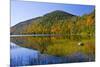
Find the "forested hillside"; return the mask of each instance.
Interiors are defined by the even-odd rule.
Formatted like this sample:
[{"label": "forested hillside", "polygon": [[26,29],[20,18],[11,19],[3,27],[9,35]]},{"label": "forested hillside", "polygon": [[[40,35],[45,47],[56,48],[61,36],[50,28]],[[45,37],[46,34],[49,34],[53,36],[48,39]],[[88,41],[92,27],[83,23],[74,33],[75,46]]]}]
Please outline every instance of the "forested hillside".
[{"label": "forested hillside", "polygon": [[71,34],[69,35],[74,34],[80,34],[84,35],[85,33],[85,35],[90,34],[94,34],[95,32],[95,16],[94,12],[95,14],[94,10],[92,13],[83,15],[84,16],[79,16],[73,15],[69,13],[63,11],[57,10],[55,11],[54,11],[50,13],[44,15],[40,17],[38,17],[28,20],[24,21],[19,23],[14,26],[11,27],[11,35],[15,35],[26,34],[69,34],[67,35]]}]

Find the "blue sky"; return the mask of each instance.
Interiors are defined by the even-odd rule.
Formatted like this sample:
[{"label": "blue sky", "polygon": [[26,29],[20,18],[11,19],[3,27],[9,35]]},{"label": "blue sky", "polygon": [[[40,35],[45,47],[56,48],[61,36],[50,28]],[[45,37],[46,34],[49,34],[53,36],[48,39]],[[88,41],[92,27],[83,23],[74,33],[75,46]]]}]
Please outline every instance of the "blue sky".
[{"label": "blue sky", "polygon": [[79,5],[65,4],[50,3],[37,2],[23,1],[13,1],[15,0],[11,1],[11,26],[13,26],[18,23],[22,21],[23,21],[33,18],[40,16],[42,16],[47,13],[57,10],[61,10],[72,14],[80,16],[85,14],[89,14],[90,13],[94,10],[95,6],[91,5]]}]

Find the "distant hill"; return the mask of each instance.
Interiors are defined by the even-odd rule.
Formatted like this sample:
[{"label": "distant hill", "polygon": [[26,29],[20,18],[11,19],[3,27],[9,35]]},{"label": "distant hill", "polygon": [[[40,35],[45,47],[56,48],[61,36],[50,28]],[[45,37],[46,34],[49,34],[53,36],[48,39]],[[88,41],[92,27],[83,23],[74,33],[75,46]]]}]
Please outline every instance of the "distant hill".
[{"label": "distant hill", "polygon": [[[24,34],[71,34],[82,33],[85,31],[83,30],[87,28],[86,25],[89,21],[90,23],[91,21],[92,27],[95,19],[94,20],[95,15],[94,17],[94,12],[88,15],[85,15],[81,17],[62,11],[58,10],[57,10],[52,12],[51,12],[44,15],[40,17],[38,17],[24,21],[19,23],[14,26],[11,27],[11,33],[10,33],[11,35]],[[85,26],[84,27],[86,28],[82,29],[84,28],[81,29],[81,27]],[[80,27],[77,26],[80,25]],[[80,24],[83,23],[82,25]],[[90,19],[87,19],[88,18]]]}]

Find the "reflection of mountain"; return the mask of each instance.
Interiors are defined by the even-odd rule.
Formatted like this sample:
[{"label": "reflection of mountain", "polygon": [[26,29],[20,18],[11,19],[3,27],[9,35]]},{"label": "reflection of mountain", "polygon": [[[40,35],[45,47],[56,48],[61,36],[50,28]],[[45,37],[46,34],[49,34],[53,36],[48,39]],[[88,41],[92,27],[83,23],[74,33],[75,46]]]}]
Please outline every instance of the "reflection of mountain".
[{"label": "reflection of mountain", "polygon": [[[63,11],[57,10],[55,11],[54,11],[50,13],[46,14],[43,16],[28,20],[15,25],[16,26],[11,27],[11,34],[48,34],[46,33],[53,34],[72,34],[70,33],[75,34],[84,33],[84,31],[88,32],[88,31],[92,33],[93,33],[94,29],[94,14],[92,13],[89,15],[85,15],[81,17],[76,16]],[[88,29],[87,25],[91,27],[91,30],[90,28]]]},{"label": "reflection of mountain", "polygon": [[12,47],[10,53],[10,67],[21,66],[29,65],[33,65],[48,64],[52,64],[50,63],[54,64],[61,63],[66,63],[79,62],[83,62],[94,61],[94,57],[90,55],[85,55],[82,53],[77,53],[73,54],[70,56],[62,56],[58,57],[53,55],[43,54],[42,54],[38,51],[26,48],[17,46],[16,44],[12,43],[9,45]]}]

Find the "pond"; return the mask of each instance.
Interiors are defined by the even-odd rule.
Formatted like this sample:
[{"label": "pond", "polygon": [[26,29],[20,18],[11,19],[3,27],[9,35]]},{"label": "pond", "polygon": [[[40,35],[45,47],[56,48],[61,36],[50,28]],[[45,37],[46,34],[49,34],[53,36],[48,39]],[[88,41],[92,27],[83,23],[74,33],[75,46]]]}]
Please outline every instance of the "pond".
[{"label": "pond", "polygon": [[[83,62],[94,61],[95,57],[93,48],[94,48],[94,42],[93,38],[89,39],[84,37],[83,39],[83,37],[78,39],[78,36],[73,37],[71,36],[69,40],[69,36],[65,37],[59,36],[32,36],[13,36],[12,38],[11,36],[11,40],[10,49],[11,49],[10,54],[10,65],[11,67],[18,66],[33,65],[38,65],[51,64],[66,63],[79,62]],[[78,42],[83,40],[83,42],[89,45],[93,45],[91,48],[91,46],[83,46],[81,47],[77,45]],[[89,52],[85,50],[89,47],[90,47],[90,52]],[[75,39],[73,38],[77,37],[77,39]],[[85,40],[87,41],[84,41]]]}]

